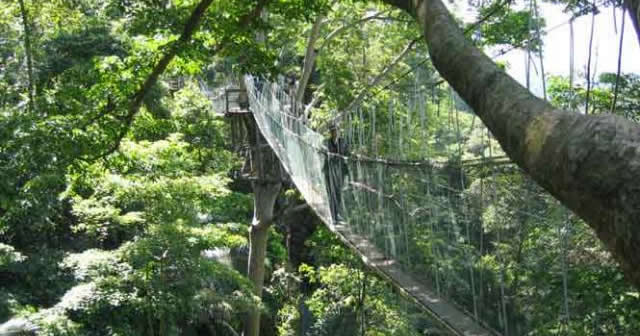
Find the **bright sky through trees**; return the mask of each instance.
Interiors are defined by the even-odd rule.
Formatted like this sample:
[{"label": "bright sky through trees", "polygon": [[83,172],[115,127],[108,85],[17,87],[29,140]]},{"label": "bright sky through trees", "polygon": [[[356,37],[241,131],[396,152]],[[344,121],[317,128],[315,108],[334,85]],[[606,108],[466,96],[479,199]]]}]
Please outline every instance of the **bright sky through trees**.
[{"label": "bright sky through trees", "polygon": [[[570,67],[570,27],[569,23],[570,15],[562,12],[562,6],[547,4],[541,4],[541,13],[546,21],[544,44],[544,67],[547,74],[568,76]],[[622,21],[621,10],[615,9],[616,20],[613,16],[613,8],[604,8],[600,14],[596,16],[595,23],[591,71],[597,74],[605,72],[616,73],[619,46],[620,26]],[[589,35],[591,24],[591,16],[587,15],[577,18],[574,22],[575,73],[577,82],[584,82],[588,57]],[[622,55],[622,73],[635,72],[640,73],[640,48],[636,42],[635,32],[627,14]],[[525,52],[521,50],[514,50],[496,59],[508,62],[509,66],[508,73],[524,84],[525,80]],[[531,73],[533,91],[540,96],[542,86],[539,74],[540,69],[539,60],[534,58],[536,64]]]},{"label": "bright sky through trees", "polygon": [[[558,75],[569,76],[570,62],[570,28],[569,21],[572,15],[563,12],[564,6],[539,2],[539,11],[546,21],[544,29],[544,67],[546,75]],[[596,15],[595,22],[591,72],[597,75],[604,72],[616,73],[618,55],[622,12],[619,8],[615,8],[615,21],[613,8],[601,8],[600,14]],[[589,34],[591,26],[591,15],[584,15],[574,20],[574,69],[577,83],[585,81],[586,66],[589,54]],[[526,76],[526,52],[521,49],[513,49],[509,46],[491,48],[484,51],[496,61],[508,63],[508,73],[524,85]],[[626,73],[640,73],[640,47],[636,41],[635,31],[627,13],[625,28],[621,72]],[[450,10],[467,23],[478,21],[476,9],[466,4],[457,3],[449,6]],[[542,97],[542,83],[540,75],[540,64],[537,55],[531,55],[534,63],[530,71],[532,91]]]}]

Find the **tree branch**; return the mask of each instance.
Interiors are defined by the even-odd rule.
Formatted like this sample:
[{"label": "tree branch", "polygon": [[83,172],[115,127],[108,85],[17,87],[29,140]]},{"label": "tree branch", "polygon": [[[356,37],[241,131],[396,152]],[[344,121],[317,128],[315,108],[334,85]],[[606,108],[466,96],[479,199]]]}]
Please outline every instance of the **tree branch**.
[{"label": "tree branch", "polygon": [[308,39],[304,61],[303,70],[296,92],[295,97],[294,106],[301,106],[304,95],[312,70],[314,66],[317,53],[315,49],[315,43],[319,36],[320,29],[322,25],[323,21],[323,16],[319,15],[313,25]]},{"label": "tree branch", "polygon": [[[389,10],[374,13],[357,20],[344,25],[334,30],[324,37],[324,40],[322,44],[319,48],[315,49],[315,44],[319,36],[320,27],[325,23],[323,16],[319,16],[314,23],[308,42],[306,52],[302,76],[295,95],[295,106],[301,106],[304,95],[315,61],[317,55],[328,43],[332,39],[340,33],[347,29],[355,26],[360,23],[375,19],[383,18],[383,14],[389,12]],[[303,112],[303,117],[306,121],[311,110],[318,101],[315,96],[311,103],[307,106]]]},{"label": "tree branch", "polygon": [[[117,150],[131,125],[142,104],[144,98],[151,88],[157,81],[159,77],[166,69],[169,64],[180,50],[190,41],[193,34],[202,20],[203,17],[213,0],[202,0],[196,7],[191,14],[178,40],[173,43],[154,67],[139,89],[133,95],[127,110],[127,114],[122,118],[123,124],[115,139],[113,144],[105,151],[87,160],[90,161],[108,156]],[[259,0],[257,5],[254,9],[239,20],[239,25],[240,29],[246,29],[250,22],[256,18],[262,10],[271,0]],[[212,54],[216,54],[232,41],[231,36],[227,36],[213,49]]]},{"label": "tree branch", "polygon": [[638,221],[640,214],[640,182],[637,178],[640,174],[640,125],[611,114],[593,115],[586,116],[576,112],[556,109],[548,103],[536,97],[502,70],[488,57],[468,40],[441,0],[383,0],[390,4],[400,6],[414,16],[422,28],[433,64],[439,72],[481,119],[500,143],[506,154],[533,179],[562,203],[582,218],[593,230],[619,263],[624,273],[636,287],[640,288],[640,228]]},{"label": "tree branch", "polygon": [[347,29],[355,26],[358,24],[371,20],[382,18],[384,13],[385,14],[390,11],[384,11],[376,12],[370,15],[364,17],[360,19],[349,23],[337,28],[331,32],[323,38],[323,42],[319,48],[318,47],[318,52],[324,48],[328,43],[332,39],[337,35],[341,33]]},{"label": "tree branch", "polygon": [[341,119],[345,112],[351,111],[354,108],[360,104],[370,90],[378,85],[382,79],[384,79],[391,71],[408,53],[413,47],[418,40],[416,39],[410,42],[391,62],[363,89],[360,92],[352,102],[332,119],[332,123],[338,123]]},{"label": "tree branch", "polygon": [[268,227],[274,223],[282,218],[289,216],[297,212],[310,208],[310,206],[306,203],[301,203],[303,204],[293,205],[289,206],[280,210],[270,218],[255,225],[259,229]]},{"label": "tree branch", "polygon": [[409,52],[413,47],[418,40],[417,39],[410,41],[410,42],[392,61],[392,62],[387,65],[382,72],[379,73],[358,95],[345,109],[347,111],[359,105],[370,89],[378,85],[382,79],[384,79],[390,72]]},{"label": "tree branch", "polygon": [[305,108],[303,115],[303,120],[306,122],[309,118],[310,113],[312,108],[315,107],[320,100],[320,96],[319,92],[320,92],[324,89],[325,83],[322,83],[316,90],[311,101]]}]

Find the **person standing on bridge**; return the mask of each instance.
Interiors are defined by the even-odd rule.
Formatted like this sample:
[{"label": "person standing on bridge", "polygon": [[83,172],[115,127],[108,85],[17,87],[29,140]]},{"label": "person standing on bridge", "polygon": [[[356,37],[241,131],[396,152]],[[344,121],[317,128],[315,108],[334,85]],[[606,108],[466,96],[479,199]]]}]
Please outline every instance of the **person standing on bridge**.
[{"label": "person standing on bridge", "polygon": [[332,220],[335,223],[342,220],[340,212],[341,199],[341,194],[344,182],[344,178],[348,175],[348,168],[345,157],[349,155],[349,149],[345,139],[339,136],[339,131],[337,125],[332,125],[329,130],[329,137],[325,142],[325,147],[327,151],[326,159],[324,164],[323,171],[324,172]]}]

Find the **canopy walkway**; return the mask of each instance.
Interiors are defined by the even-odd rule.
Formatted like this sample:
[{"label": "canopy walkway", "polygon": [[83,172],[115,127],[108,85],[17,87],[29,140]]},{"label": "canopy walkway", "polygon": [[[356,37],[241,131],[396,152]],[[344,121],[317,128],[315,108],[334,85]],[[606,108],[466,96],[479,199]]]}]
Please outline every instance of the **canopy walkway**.
[{"label": "canopy walkway", "polygon": [[[293,113],[291,98],[276,84],[246,76],[245,81],[250,107],[260,130],[305,199],[332,232],[357,253],[366,264],[416,302],[447,330],[456,335],[521,335],[530,330],[533,312],[519,311],[519,298],[513,297],[505,283],[507,277],[513,277],[513,270],[507,264],[501,236],[518,225],[534,225],[546,216],[568,216],[567,211],[550,198],[536,199],[548,205],[541,209],[511,208],[507,202],[523,203],[537,198],[541,191],[504,157],[485,157],[469,160],[440,161],[426,160],[430,154],[407,139],[420,138],[420,130],[411,127],[415,112],[407,112],[401,117],[394,116],[391,106],[385,128],[376,130],[376,114],[353,110],[345,116],[346,130],[345,141],[350,149],[348,153],[330,152],[326,138],[313,130]],[[559,299],[557,319],[561,325],[569,317],[566,263],[561,254],[550,269],[564,285],[564,291],[555,294]],[[517,191],[503,190],[496,181],[500,179],[513,179],[526,186]],[[474,173],[478,178],[472,184],[467,176]],[[510,167],[507,172],[498,172],[497,166]],[[483,209],[493,208],[490,219]],[[413,120],[414,124],[424,124],[425,120]],[[566,240],[566,231],[557,231]],[[470,127],[483,129],[479,123]],[[386,135],[381,141],[379,133]],[[492,150],[488,139],[486,145]]]}]

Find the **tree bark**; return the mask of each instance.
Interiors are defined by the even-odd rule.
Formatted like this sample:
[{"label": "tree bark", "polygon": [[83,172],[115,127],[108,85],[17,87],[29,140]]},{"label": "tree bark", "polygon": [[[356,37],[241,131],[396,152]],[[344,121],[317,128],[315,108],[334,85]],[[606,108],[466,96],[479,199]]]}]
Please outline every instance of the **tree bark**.
[{"label": "tree bark", "polygon": [[634,27],[635,29],[639,45],[640,43],[640,0],[625,0],[625,5],[628,11]]},{"label": "tree bark", "polygon": [[28,107],[31,112],[34,108],[35,95],[35,91],[33,73],[32,49],[31,46],[31,27],[29,22],[27,9],[25,5],[24,0],[19,0],[20,9],[22,20],[24,33],[23,36],[24,45],[27,64],[28,88],[28,96],[29,98]]},{"label": "tree bark", "polygon": [[[281,184],[265,183],[260,183],[259,181],[254,184],[254,216],[250,231],[250,244],[248,268],[248,277],[254,286],[254,294],[261,297],[264,283],[266,250],[267,246],[268,234],[270,225],[262,225],[272,219],[274,206],[281,187]],[[256,309],[250,312],[245,325],[245,336],[258,336],[260,327],[260,311]]]},{"label": "tree bark", "polygon": [[626,276],[636,287],[640,288],[640,229],[638,222],[640,212],[640,125],[611,114],[586,116],[578,113],[556,109],[546,102],[536,97],[501,70],[484,54],[467,40],[441,0],[384,0],[389,4],[402,8],[415,17],[421,26],[435,67],[449,83],[474,110],[500,143],[509,157],[538,183],[587,222],[619,263]]},{"label": "tree bark", "polygon": [[[252,115],[248,115],[244,120],[248,131],[251,150],[250,162],[255,179],[253,183],[254,199],[254,217],[250,228],[249,241],[250,247],[248,261],[248,277],[254,286],[254,294],[261,297],[264,283],[265,271],[265,263],[268,235],[268,231],[274,220],[274,206],[282,186],[282,171],[279,160],[271,148],[263,145],[267,143],[260,132]],[[244,336],[258,336],[260,329],[260,319],[261,313],[259,309],[255,309],[248,314],[244,329]]]},{"label": "tree bark", "polygon": [[310,78],[313,69],[315,64],[315,59],[317,55],[315,48],[315,43],[319,36],[320,29],[322,25],[324,19],[324,15],[319,15],[312,27],[308,41],[305,55],[302,74],[296,91],[295,100],[296,107],[298,106],[302,106],[304,94]]}]

